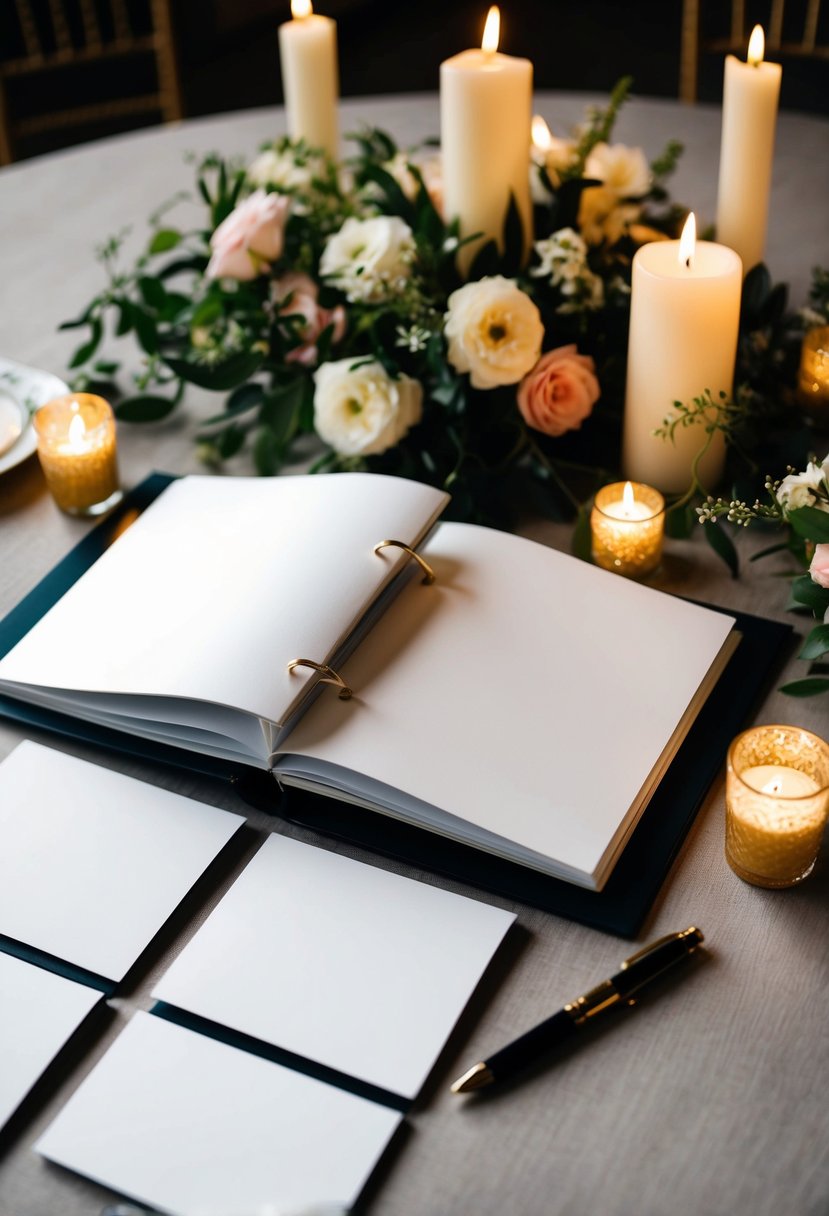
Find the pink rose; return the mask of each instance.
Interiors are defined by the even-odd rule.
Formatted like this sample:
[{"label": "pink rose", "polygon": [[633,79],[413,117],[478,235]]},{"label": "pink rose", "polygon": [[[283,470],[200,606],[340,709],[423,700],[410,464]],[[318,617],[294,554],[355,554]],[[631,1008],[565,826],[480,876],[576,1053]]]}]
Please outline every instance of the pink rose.
[{"label": "pink rose", "polygon": [[333,325],[332,341],[337,342],[344,336],[346,325],[345,311],[340,304],[332,310],[321,307],[318,302],[318,286],[307,274],[299,272],[289,272],[274,282],[272,286],[273,299],[277,302],[280,315],[302,315],[305,323],[297,329],[303,343],[286,354],[286,361],[295,361],[307,366],[315,365],[318,355],[316,344],[321,334],[328,326]]},{"label": "pink rose", "polygon": [[809,570],[812,580],[825,589],[829,589],[829,543],[821,543],[816,545],[815,551],[810,564]]},{"label": "pink rose", "polygon": [[250,280],[270,269],[270,263],[281,255],[284,243],[284,232],[291,201],[287,196],[271,193],[258,189],[239,205],[214,231],[210,244],[213,252],[205,274],[210,278],[226,277],[241,280]]},{"label": "pink rose", "polygon": [[583,421],[590,413],[600,394],[600,386],[595,374],[595,366],[592,357],[578,354],[576,344],[571,344],[548,352],[541,357],[534,367],[520,382],[517,395],[518,408],[529,426],[551,436],[559,436],[572,429],[578,429]]}]

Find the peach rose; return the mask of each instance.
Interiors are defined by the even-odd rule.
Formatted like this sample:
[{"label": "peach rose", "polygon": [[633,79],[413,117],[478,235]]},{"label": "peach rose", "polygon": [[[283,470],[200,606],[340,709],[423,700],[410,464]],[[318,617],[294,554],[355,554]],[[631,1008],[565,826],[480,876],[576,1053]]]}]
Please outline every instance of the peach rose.
[{"label": "peach rose", "polygon": [[289,272],[275,281],[272,286],[273,299],[277,302],[280,315],[298,315],[304,317],[304,325],[296,327],[298,335],[302,340],[302,344],[292,349],[286,356],[287,362],[298,362],[307,367],[316,363],[318,355],[316,343],[326,327],[333,325],[333,342],[337,342],[343,337],[346,327],[346,312],[340,304],[332,310],[321,307],[318,302],[318,286],[308,275],[300,272]]},{"label": "peach rose", "polygon": [[239,205],[214,231],[210,243],[213,252],[206,271],[207,277],[249,280],[270,269],[270,263],[281,255],[284,244],[284,230],[291,204],[288,197],[258,189]]},{"label": "peach rose", "polygon": [[810,564],[809,572],[813,581],[823,588],[829,589],[829,543],[821,543],[816,545],[815,551]]},{"label": "peach rose", "polygon": [[517,395],[518,408],[529,426],[550,436],[559,436],[570,430],[579,428],[583,420],[588,417],[600,394],[600,386],[595,374],[595,366],[592,358],[578,353],[575,343],[545,353],[520,383]]}]

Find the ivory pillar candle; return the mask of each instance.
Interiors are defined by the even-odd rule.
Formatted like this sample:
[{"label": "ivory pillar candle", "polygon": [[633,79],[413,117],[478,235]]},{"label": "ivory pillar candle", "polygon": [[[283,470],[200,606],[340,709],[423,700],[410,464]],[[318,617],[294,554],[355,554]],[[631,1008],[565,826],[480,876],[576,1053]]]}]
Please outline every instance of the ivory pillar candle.
[{"label": "ivory pillar candle", "polygon": [[763,61],[764,48],[762,28],[756,26],[749,44],[748,61],[744,63],[731,54],[725,58],[723,112],[716,229],[718,240],[736,251],[742,259],[745,274],[764,259],[775,131],[782,72],[781,65]]},{"label": "ivory pillar candle", "polygon": [[[688,487],[693,460],[707,441],[706,429],[700,423],[676,429],[674,442],[652,435],[667,416],[674,413],[674,401],[689,404],[708,389],[714,397],[732,391],[737,342],[743,269],[738,255],[724,245],[693,240],[693,214],[680,241],[655,241],[642,246],[634,256],[623,445],[623,464],[626,477],[653,485],[664,493],[680,493]],[[724,440],[718,431],[699,467],[704,486],[713,489],[724,468]]]},{"label": "ivory pillar candle", "polygon": [[293,140],[303,139],[310,145],[324,149],[335,160],[339,151],[339,137],[337,108],[339,91],[336,24],[332,19],[313,13],[311,0],[291,0],[293,19],[279,27],[279,45],[288,132]]},{"label": "ivory pillar candle", "polygon": [[440,78],[441,136],[445,216],[449,219],[459,218],[462,237],[481,232],[483,238],[461,249],[458,263],[465,273],[482,242],[494,238],[501,247],[504,223],[511,194],[515,199],[524,229],[524,255],[528,257],[532,239],[532,214],[529,177],[533,71],[531,61],[498,53],[497,8],[490,10],[482,48],[465,51],[442,63]]}]

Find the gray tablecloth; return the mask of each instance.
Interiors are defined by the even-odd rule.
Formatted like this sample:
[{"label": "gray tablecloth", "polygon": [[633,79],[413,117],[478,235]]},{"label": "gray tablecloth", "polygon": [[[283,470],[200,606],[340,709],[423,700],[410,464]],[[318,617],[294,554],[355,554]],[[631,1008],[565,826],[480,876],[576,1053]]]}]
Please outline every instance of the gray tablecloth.
[{"label": "gray tablecloth", "polygon": [[[368,1193],[368,1209],[391,1216],[485,1213],[491,1216],[562,1216],[594,1210],[612,1216],[780,1216],[823,1216],[829,1203],[829,1116],[823,1091],[829,1071],[829,1041],[825,1013],[829,865],[825,857],[803,888],[778,894],[744,886],[723,860],[723,784],[716,784],[650,918],[642,940],[697,922],[704,928],[711,948],[709,961],[594,1042],[494,1102],[464,1104],[448,1095],[448,1082],[473,1061],[505,1043],[614,970],[629,948],[611,937],[517,905],[522,941],[492,970],[440,1061],[410,1120],[411,1132],[377,1173]],[[57,323],[76,314],[103,282],[91,249],[111,234],[130,226],[129,249],[146,239],[146,217],[161,200],[193,184],[183,153],[218,150],[249,158],[260,141],[283,132],[282,112],[265,109],[131,135],[0,171],[0,243],[4,299],[0,328],[0,353],[62,374],[76,336],[56,333]],[[813,263],[829,264],[825,203],[829,193],[829,123],[787,113],[780,117],[767,259],[774,274],[791,282],[796,300],[804,297]],[[92,1216],[107,1198],[104,1191],[40,1161],[30,1146],[135,1008],[148,1006],[152,983],[195,929],[191,922],[117,1003],[113,1024],[22,1133],[0,1166],[0,1211],[5,1216]],[[0,613],[9,610],[89,527],[57,513],[33,459],[0,479]],[[719,111],[637,100],[624,113],[616,135],[655,155],[670,136],[683,139],[687,150],[674,184],[677,197],[697,209],[702,224],[714,217]],[[744,565],[741,580],[733,582],[707,547],[697,540],[670,543],[660,587],[785,620],[786,585],[765,567]],[[191,424],[210,404],[196,392],[170,421],[148,429],[121,427],[120,449],[125,481],[133,485],[152,467],[195,472]],[[437,100],[425,97],[350,101],[343,106],[345,131],[365,122],[387,127],[403,144],[436,133]],[[239,806],[209,782],[167,773],[78,746],[71,751],[233,809]],[[791,721],[827,734],[827,700],[798,702],[771,691],[756,717],[763,721]],[[559,135],[583,115],[585,97],[544,95],[537,105]],[[539,523],[529,533],[560,548],[567,546],[567,530]],[[0,757],[22,738],[20,730],[0,721]],[[745,555],[758,543],[747,533],[739,539]],[[793,659],[783,677],[803,673]],[[273,825],[252,814],[259,829]]]}]

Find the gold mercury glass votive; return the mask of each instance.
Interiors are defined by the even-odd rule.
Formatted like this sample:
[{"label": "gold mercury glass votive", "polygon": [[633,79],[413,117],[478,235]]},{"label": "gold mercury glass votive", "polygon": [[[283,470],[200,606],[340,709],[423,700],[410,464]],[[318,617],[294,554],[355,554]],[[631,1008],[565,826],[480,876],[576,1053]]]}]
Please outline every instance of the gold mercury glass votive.
[{"label": "gold mercury glass votive", "polygon": [[829,745],[817,736],[796,726],[766,725],[746,731],[733,740],[728,752],[726,782],[726,858],[734,873],[749,883],[770,888],[790,887],[806,878],[814,866],[829,808]]},{"label": "gold mercury glass votive", "polygon": [[71,515],[98,515],[114,506],[122,496],[119,484],[117,464],[115,422],[111,407],[106,400],[93,394],[75,393],[53,399],[38,409],[34,416],[39,458],[48,486],[58,506]]},{"label": "gold mercury glass votive", "polygon": [[665,514],[664,498],[658,491],[642,483],[618,482],[604,487],[596,494],[591,514],[592,557],[595,563],[603,568],[633,578],[643,577],[652,572],[661,561]]},{"label": "gold mercury glass votive", "polygon": [[798,379],[797,400],[804,413],[816,423],[829,427],[829,326],[822,326],[808,332],[803,341]]}]

